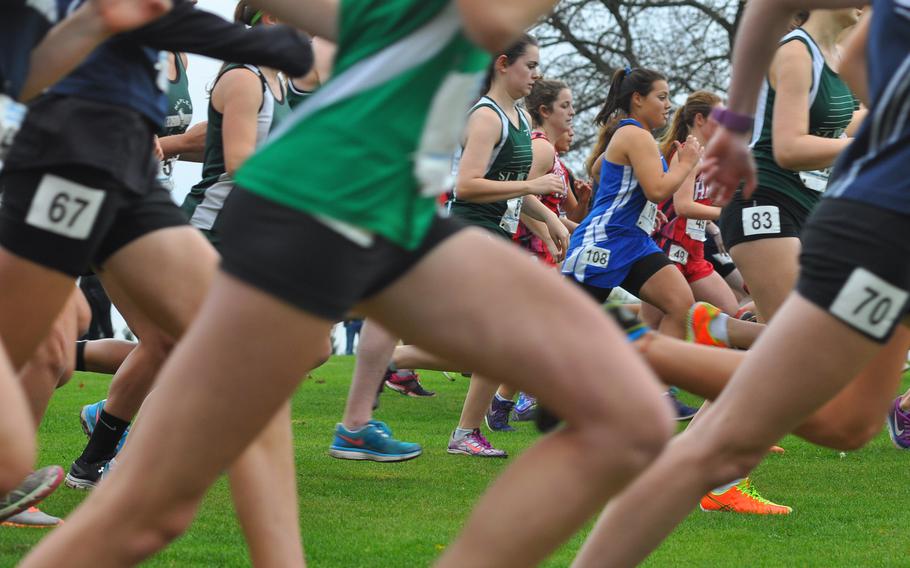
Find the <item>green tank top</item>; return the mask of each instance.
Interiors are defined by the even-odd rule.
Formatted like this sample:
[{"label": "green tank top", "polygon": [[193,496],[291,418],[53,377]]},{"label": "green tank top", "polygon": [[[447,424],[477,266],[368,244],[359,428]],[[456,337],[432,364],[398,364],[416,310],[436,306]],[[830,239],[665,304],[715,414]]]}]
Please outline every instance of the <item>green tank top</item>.
[{"label": "green tank top", "polygon": [[[485,177],[487,179],[497,181],[521,181],[526,180],[530,171],[532,160],[531,129],[523,112],[518,108],[519,122],[518,127],[511,123],[504,111],[490,98],[485,96],[473,106],[471,112],[483,107],[493,109],[500,117],[502,128],[499,141],[494,149]],[[473,225],[479,226],[509,239],[517,230],[522,202],[522,197],[490,203],[477,203],[458,199],[457,192],[450,208],[451,214],[460,218]]]},{"label": "green tank top", "polygon": [[[167,113],[163,127],[159,131],[158,136],[163,137],[184,134],[192,121],[193,111],[193,106],[189,90],[189,83],[185,67],[179,53],[174,52],[177,74],[174,80],[169,80]],[[158,178],[159,182],[169,190],[173,190],[173,168],[180,156],[173,156],[161,162]]]},{"label": "green tank top", "polygon": [[315,92],[276,133],[272,140],[239,170],[236,181],[245,188],[265,198],[312,215],[354,242],[369,244],[377,234],[409,250],[419,247],[437,212],[436,197],[452,186],[451,161],[464,123],[459,118],[475,96],[490,57],[465,37],[457,4],[452,0],[343,0],[340,4],[338,47],[332,77]]},{"label": "green tank top", "polygon": [[[807,172],[798,172],[785,169],[776,164],[773,154],[772,122],[775,92],[766,79],[760,93],[753,136],[750,146],[757,165],[759,191],[768,190],[782,192],[810,211],[821,197],[827,185],[829,169]],[[810,105],[808,134],[829,138],[841,137],[852,119],[853,113],[858,107],[857,101],[847,86],[833,70],[828,67],[820,50],[814,40],[800,27],[787,34],[781,41],[780,46],[792,41],[799,41],[805,44],[812,58],[813,73],[811,89],[809,95]]]},{"label": "green tank top", "polygon": [[[200,229],[214,244],[218,243],[216,227],[220,212],[227,197],[235,185],[234,180],[226,171],[223,142],[223,114],[217,111],[210,102],[208,106],[208,118],[202,175],[202,180],[190,190],[181,207],[188,216],[192,225]],[[275,99],[264,76],[258,67],[251,65],[227,64],[221,71],[216,79],[215,84],[227,72],[234,69],[245,68],[255,73],[261,79],[263,98],[257,117],[256,147],[262,146],[270,134],[290,112],[285,84],[281,78],[281,100]]]}]

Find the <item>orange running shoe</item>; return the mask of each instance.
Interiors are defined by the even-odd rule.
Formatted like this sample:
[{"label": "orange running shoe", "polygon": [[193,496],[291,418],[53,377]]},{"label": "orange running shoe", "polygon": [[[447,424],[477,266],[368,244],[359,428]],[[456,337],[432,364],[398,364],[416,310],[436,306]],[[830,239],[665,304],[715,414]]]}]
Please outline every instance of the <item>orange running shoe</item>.
[{"label": "orange running shoe", "polygon": [[686,341],[704,345],[730,348],[728,343],[716,338],[711,334],[710,327],[712,322],[719,317],[725,314],[718,308],[707,302],[697,302],[690,307],[687,315],[686,336]]},{"label": "orange running shoe", "polygon": [[731,512],[745,514],[772,515],[786,515],[792,512],[791,507],[776,504],[764,498],[752,487],[748,477],[736,485],[719,494],[711,491],[701,499],[700,508],[707,512]]}]

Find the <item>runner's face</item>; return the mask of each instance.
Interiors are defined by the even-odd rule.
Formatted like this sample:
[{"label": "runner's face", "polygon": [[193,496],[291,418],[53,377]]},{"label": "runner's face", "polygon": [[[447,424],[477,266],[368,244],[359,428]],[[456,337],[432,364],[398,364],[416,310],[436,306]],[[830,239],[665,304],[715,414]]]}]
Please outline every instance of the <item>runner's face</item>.
[{"label": "runner's face", "polygon": [[640,98],[639,118],[651,129],[655,129],[664,126],[667,122],[671,107],[669,93],[669,88],[667,82],[663,80],[653,82],[651,92],[643,98],[636,94],[636,98]]},{"label": "runner's face", "polygon": [[561,154],[568,152],[570,149],[572,141],[574,137],[574,132],[572,128],[563,133],[555,143],[554,146],[557,152]]},{"label": "runner's face", "polygon": [[535,82],[541,78],[539,59],[539,47],[532,45],[528,45],[524,54],[519,57],[505,68],[504,76],[509,94],[516,100],[529,95]]},{"label": "runner's face", "polygon": [[[714,120],[709,120],[708,117],[701,117],[699,128],[701,137],[700,138],[701,145],[705,145],[711,139],[716,131],[717,124]],[[722,107],[722,105],[717,105],[711,109]]]},{"label": "runner's face", "polygon": [[547,123],[559,133],[570,131],[575,113],[573,102],[572,94],[570,89],[562,89],[553,104],[553,108],[551,113],[547,118]]}]

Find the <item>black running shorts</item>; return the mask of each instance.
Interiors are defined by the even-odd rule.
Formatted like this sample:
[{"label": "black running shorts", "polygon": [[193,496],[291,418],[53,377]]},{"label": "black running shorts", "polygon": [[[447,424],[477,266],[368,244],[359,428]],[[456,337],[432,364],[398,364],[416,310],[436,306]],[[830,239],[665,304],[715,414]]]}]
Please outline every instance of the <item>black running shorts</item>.
[{"label": "black running shorts", "polygon": [[800,263],[801,270],[797,288],[799,294],[867,337],[879,343],[886,343],[896,326],[910,310],[910,216],[861,202],[844,199],[822,199],[810,218],[803,236]]},{"label": "black running shorts", "polygon": [[223,270],[250,285],[314,315],[333,321],[341,321],[355,305],[388,287],[446,239],[464,227],[462,223],[452,218],[437,218],[418,249],[407,250],[378,235],[363,235],[368,242],[358,243],[327,223],[307,214],[235,187],[226,201],[221,216],[220,235]]},{"label": "black running shorts", "polygon": [[724,244],[728,251],[738,244],[753,241],[772,238],[799,237],[805,222],[810,212],[793,199],[779,191],[758,187],[749,199],[744,199],[738,190],[734,196],[733,200],[723,209],[719,220]]}]

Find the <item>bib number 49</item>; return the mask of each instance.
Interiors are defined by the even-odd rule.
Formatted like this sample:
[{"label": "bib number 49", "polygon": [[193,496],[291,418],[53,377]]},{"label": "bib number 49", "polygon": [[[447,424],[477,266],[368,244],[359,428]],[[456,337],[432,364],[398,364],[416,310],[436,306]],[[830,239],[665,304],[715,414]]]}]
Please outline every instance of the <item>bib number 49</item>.
[{"label": "bib number 49", "polygon": [[45,175],[37,189],[26,218],[26,224],[73,239],[84,240],[89,236],[105,197],[105,191],[89,188],[68,180],[51,175]]}]

